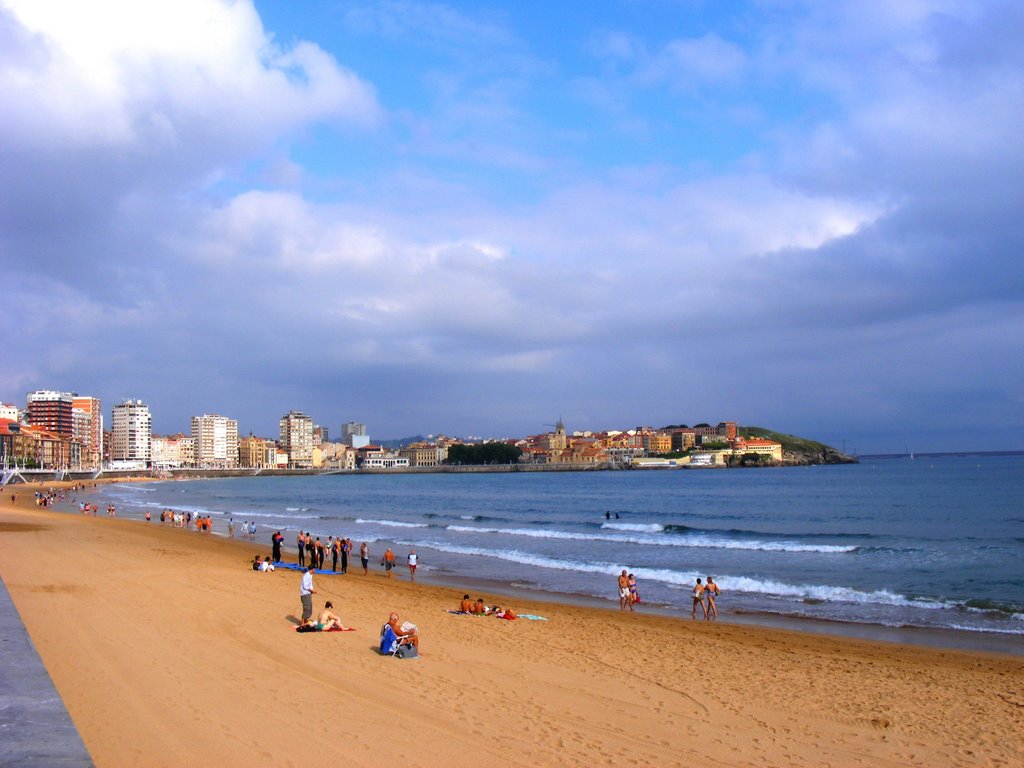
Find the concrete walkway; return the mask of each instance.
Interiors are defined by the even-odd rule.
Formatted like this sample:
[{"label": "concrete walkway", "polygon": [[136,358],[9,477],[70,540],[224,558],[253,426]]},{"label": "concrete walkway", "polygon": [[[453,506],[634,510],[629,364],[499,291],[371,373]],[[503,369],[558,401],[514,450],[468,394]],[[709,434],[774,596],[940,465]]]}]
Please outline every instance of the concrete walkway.
[{"label": "concrete walkway", "polygon": [[32,642],[4,583],[0,578],[0,766],[70,768],[91,767],[93,762]]}]

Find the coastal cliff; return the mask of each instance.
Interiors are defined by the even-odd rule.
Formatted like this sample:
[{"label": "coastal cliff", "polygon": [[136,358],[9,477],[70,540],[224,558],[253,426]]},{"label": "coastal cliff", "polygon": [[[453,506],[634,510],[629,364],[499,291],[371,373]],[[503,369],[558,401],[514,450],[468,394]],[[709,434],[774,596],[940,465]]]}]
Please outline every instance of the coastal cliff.
[{"label": "coastal cliff", "polygon": [[744,437],[764,437],[781,443],[783,448],[783,465],[796,466],[822,464],[848,464],[859,463],[858,459],[823,443],[794,436],[755,426],[745,427],[738,427],[738,433]]}]

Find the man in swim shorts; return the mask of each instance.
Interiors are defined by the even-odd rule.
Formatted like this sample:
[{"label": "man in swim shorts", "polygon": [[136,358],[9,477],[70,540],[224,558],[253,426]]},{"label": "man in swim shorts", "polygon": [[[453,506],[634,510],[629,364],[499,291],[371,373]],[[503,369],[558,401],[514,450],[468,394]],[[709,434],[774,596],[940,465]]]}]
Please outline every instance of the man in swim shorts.
[{"label": "man in swim shorts", "polygon": [[317,623],[322,631],[328,631],[334,628],[342,630],[348,630],[341,621],[340,617],[333,612],[333,602],[327,601],[324,609],[319,615]]},{"label": "man in swim shorts", "polygon": [[628,571],[623,569],[617,581],[618,585],[620,604],[620,610],[625,610],[627,606],[631,612],[634,609],[630,600]]}]

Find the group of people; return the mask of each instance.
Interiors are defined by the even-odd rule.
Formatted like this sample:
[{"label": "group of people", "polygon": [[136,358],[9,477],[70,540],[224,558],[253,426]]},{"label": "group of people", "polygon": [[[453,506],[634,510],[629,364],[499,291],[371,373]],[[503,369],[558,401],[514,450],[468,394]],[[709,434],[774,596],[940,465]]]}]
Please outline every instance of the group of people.
[{"label": "group of people", "polygon": [[[396,557],[394,552],[389,546],[382,556],[381,564],[385,569],[386,575],[389,579],[396,564]],[[411,581],[415,581],[417,566],[418,568],[418,555],[414,548],[407,556],[407,564],[409,571]]]},{"label": "group of people", "polygon": [[[343,624],[340,616],[334,613],[334,607],[331,601],[327,601],[315,620],[313,618],[313,596],[316,592],[314,581],[314,564],[308,563],[304,572],[300,584],[300,599],[302,610],[299,631],[347,631],[351,629]],[[398,611],[392,611],[386,624],[392,629],[399,642],[419,648],[418,627],[408,622],[401,622]]]},{"label": "group of people", "polygon": [[256,536],[256,523],[253,521],[246,521],[236,524],[233,517],[229,517],[227,525],[229,538],[234,538],[237,532],[239,537],[248,540],[255,540]]},{"label": "group of people", "polygon": [[[352,552],[354,545],[351,539],[331,536],[324,543],[319,536],[314,538],[309,532],[298,531],[295,542],[298,555],[298,565],[303,566],[308,563],[322,571],[327,556],[330,555],[332,572],[347,574]],[[360,555],[365,575],[368,571],[369,545],[365,542],[360,546]],[[280,548],[283,543],[283,536],[276,531],[272,539],[276,555],[280,559]]]},{"label": "group of people", "polygon": [[484,603],[483,599],[478,597],[476,601],[472,601],[469,595],[465,594],[460,604],[459,610],[449,612],[474,615],[486,615],[509,620],[514,620],[518,618],[514,611],[510,608],[503,608],[498,605],[494,605],[489,607]]},{"label": "group of people", "polygon": [[691,617],[695,620],[698,607],[702,610],[705,620],[712,620],[717,619],[718,615],[716,603],[717,598],[720,593],[720,589],[711,576],[707,576],[704,584],[698,576],[692,592],[692,603]]},{"label": "group of people", "polygon": [[640,598],[637,586],[637,581],[635,575],[623,569],[617,580],[620,604],[620,610],[628,609],[634,611],[634,606],[640,602]]},{"label": "group of people", "polygon": [[[194,528],[197,532],[211,533],[213,528],[213,521],[212,516],[208,515],[203,516],[190,512],[176,512],[169,508],[161,509],[158,521],[162,524],[169,524],[175,527],[183,528],[191,530]],[[145,521],[150,522],[150,515],[147,511]]]}]

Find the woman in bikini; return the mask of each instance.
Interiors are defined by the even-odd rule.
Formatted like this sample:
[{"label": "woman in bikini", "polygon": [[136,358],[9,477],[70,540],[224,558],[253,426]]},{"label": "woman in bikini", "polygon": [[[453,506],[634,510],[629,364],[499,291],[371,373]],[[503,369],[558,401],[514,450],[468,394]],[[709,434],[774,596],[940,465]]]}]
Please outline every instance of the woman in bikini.
[{"label": "woman in bikini", "polygon": [[706,580],[707,582],[704,591],[707,603],[705,610],[705,620],[717,620],[717,615],[716,600],[720,590],[717,584],[713,580],[709,575]]}]

